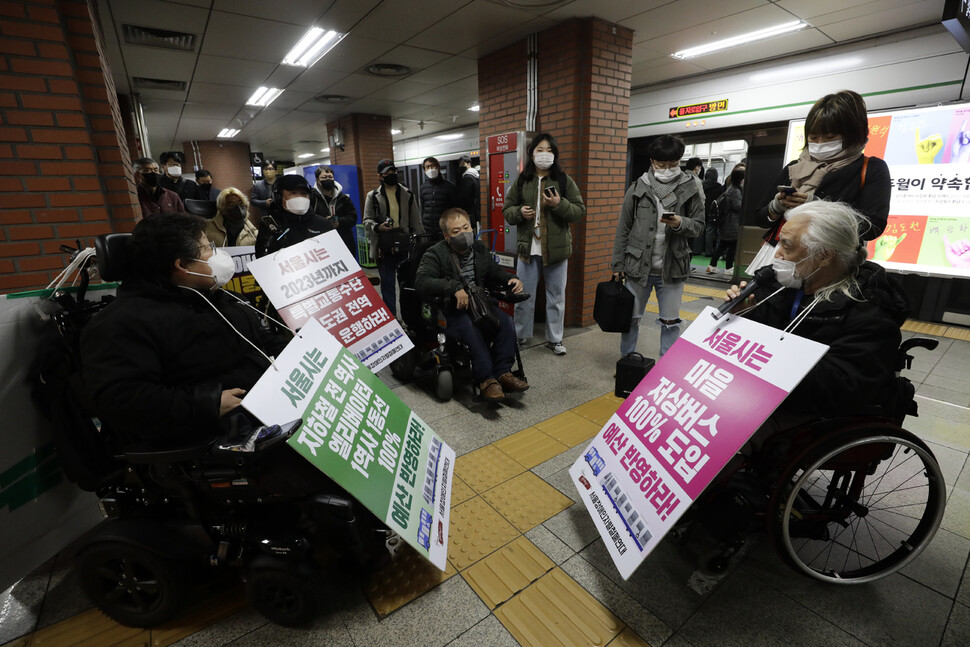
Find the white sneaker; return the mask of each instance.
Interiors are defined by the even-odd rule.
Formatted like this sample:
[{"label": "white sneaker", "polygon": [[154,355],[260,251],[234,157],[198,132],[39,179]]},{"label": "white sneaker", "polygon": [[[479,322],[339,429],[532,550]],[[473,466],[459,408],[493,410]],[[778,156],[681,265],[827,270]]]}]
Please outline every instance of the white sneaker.
[{"label": "white sneaker", "polygon": [[548,342],[547,345],[556,355],[566,355],[567,351],[566,347],[560,342],[556,343]]}]

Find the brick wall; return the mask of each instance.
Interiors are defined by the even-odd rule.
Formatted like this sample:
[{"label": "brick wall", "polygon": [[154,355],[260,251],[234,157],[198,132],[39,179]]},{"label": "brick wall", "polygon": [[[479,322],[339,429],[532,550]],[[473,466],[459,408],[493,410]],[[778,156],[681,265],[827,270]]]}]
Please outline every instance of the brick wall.
[{"label": "brick wall", "polygon": [[[538,101],[537,130],[550,133],[556,138],[560,153],[560,166],[577,182],[587,208],[587,216],[583,222],[572,226],[574,252],[569,263],[566,302],[566,324],[591,326],[596,283],[609,275],[609,266],[617,218],[624,193],[632,58],[632,32],[595,18],[569,20],[538,34]],[[480,137],[482,150],[486,150],[486,137],[503,132],[524,130],[526,121],[526,42],[522,41],[479,60]],[[483,205],[487,196],[487,167],[482,164]]]},{"label": "brick wall", "polygon": [[199,152],[199,159],[195,154],[195,149],[190,141],[183,143],[183,151],[186,157],[186,166],[183,172],[188,179],[194,179],[194,171],[195,167],[207,169],[212,173],[213,185],[219,189],[234,187],[249,196],[253,183],[250,162],[250,148],[248,143],[231,141],[214,140],[194,142]]},{"label": "brick wall", "polygon": [[345,151],[331,146],[330,157],[331,163],[335,165],[352,165],[357,167],[360,184],[360,203],[363,209],[366,193],[378,186],[377,163],[383,158],[393,159],[393,144],[390,132],[391,122],[390,116],[355,113],[327,124],[328,137],[332,138],[334,129],[339,127],[343,130]]},{"label": "brick wall", "polygon": [[77,237],[90,246],[98,233],[130,230],[139,211],[116,93],[88,0],[17,1],[0,1],[0,293],[46,286],[66,264],[66,256],[58,250],[61,243],[72,243]]}]

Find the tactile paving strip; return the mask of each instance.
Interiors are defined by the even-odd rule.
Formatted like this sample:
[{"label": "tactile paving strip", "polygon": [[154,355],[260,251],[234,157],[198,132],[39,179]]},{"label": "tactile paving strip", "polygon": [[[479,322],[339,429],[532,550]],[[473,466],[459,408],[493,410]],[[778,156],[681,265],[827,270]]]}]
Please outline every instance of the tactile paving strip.
[{"label": "tactile paving strip", "polygon": [[462,573],[463,577],[484,602],[493,610],[556,566],[548,557],[525,537],[520,537],[509,544],[475,564]]},{"label": "tactile paving strip", "polygon": [[716,298],[724,296],[725,289],[720,289],[686,284],[684,292],[704,297],[712,297]]},{"label": "tactile paving strip", "polygon": [[501,606],[494,611],[495,615],[518,642],[525,647],[547,647],[551,645],[559,645],[565,647],[606,646],[626,627],[614,615],[560,569],[556,568]]},{"label": "tactile paving strip", "polygon": [[508,455],[493,445],[488,445],[469,453],[459,456],[456,460],[455,473],[476,492],[480,493],[493,487],[524,471],[524,467]]},{"label": "tactile paving strip", "polygon": [[536,427],[568,447],[572,447],[593,437],[599,430],[601,426],[571,411],[567,411],[537,424]]},{"label": "tactile paving strip", "polygon": [[96,609],[91,609],[71,618],[36,632],[29,644],[33,647],[65,647],[69,645],[92,645],[118,647],[148,647],[151,643],[150,631],[146,629],[131,628],[116,623]]},{"label": "tactile paving strip", "polygon": [[481,495],[493,508],[520,531],[524,533],[562,511],[574,502],[530,471],[524,473],[489,490]]},{"label": "tactile paving strip", "polygon": [[947,331],[947,326],[937,324],[910,320],[908,320],[901,326],[902,330],[918,333],[927,334],[937,336],[944,336]]},{"label": "tactile paving strip", "polygon": [[506,544],[519,535],[518,531],[483,499],[477,496],[470,500],[452,508],[450,518],[448,558],[460,572]]},{"label": "tactile paving strip", "polygon": [[566,446],[535,427],[530,427],[493,443],[494,445],[524,467],[530,469],[550,459],[567,450]]},{"label": "tactile paving strip", "polygon": [[187,614],[165,625],[151,630],[152,647],[165,647],[195,633],[248,606],[244,588],[240,584],[220,593],[217,597],[205,599]]},{"label": "tactile paving strip", "polygon": [[455,475],[453,474],[450,503],[452,508],[461,503],[475,496],[475,492],[463,481]]},{"label": "tactile paving strip", "polygon": [[950,326],[942,336],[949,338],[966,341],[970,341],[970,329],[960,328]]},{"label": "tactile paving strip", "polygon": [[443,572],[421,556],[412,548],[402,541],[397,550],[391,563],[381,571],[373,575],[366,590],[367,596],[378,615],[384,617],[409,602],[454,576],[457,572],[449,561],[447,570]]},{"label": "tactile paving strip", "polygon": [[581,405],[573,408],[571,411],[597,424],[602,427],[618,409],[624,400],[615,396],[613,393],[608,393]]}]

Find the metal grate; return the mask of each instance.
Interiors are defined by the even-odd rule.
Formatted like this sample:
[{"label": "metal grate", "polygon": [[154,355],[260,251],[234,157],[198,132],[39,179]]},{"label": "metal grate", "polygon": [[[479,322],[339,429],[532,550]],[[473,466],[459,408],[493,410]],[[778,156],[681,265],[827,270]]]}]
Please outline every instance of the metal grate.
[{"label": "metal grate", "polygon": [[136,89],[145,90],[185,91],[187,86],[186,82],[171,80],[157,79],[142,77],[133,77],[132,81]]},{"label": "metal grate", "polygon": [[196,35],[147,27],[124,24],[123,29],[124,40],[127,44],[156,47],[186,51],[195,51]]}]

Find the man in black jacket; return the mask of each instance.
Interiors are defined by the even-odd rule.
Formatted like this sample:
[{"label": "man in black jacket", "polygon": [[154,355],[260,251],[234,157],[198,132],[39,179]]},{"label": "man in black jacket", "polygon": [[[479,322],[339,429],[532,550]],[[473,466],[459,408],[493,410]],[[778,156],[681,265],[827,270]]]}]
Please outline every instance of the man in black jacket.
[{"label": "man in black jacket", "polygon": [[353,256],[357,258],[357,251],[355,246],[354,229],[357,223],[357,213],[352,201],[348,195],[342,192],[343,188],[341,184],[335,180],[332,167],[327,166],[319,166],[315,171],[316,182],[313,189],[317,194],[315,210],[317,214],[327,219],[330,223],[336,229]]},{"label": "man in black jacket", "polygon": [[471,165],[471,158],[467,155],[463,155],[459,160],[459,167],[460,177],[458,187],[460,207],[468,213],[473,229],[480,230],[480,179],[478,170]]},{"label": "man in black jacket", "polygon": [[163,152],[159,158],[162,174],[159,180],[160,186],[177,194],[183,202],[187,199],[197,199],[198,187],[194,181],[185,179],[183,173],[184,155],[179,151]]},{"label": "man in black jacket", "polygon": [[521,293],[523,288],[521,281],[498,266],[482,243],[475,240],[468,216],[463,210],[456,208],[445,211],[438,224],[445,238],[429,248],[422,258],[416,274],[415,287],[418,294],[424,300],[445,299],[446,334],[456,337],[467,345],[472,355],[472,368],[483,397],[489,400],[502,400],[507,392],[516,392],[528,389],[528,382],[513,375],[511,369],[515,355],[516,333],[511,317],[498,310],[499,328],[497,332],[484,331],[473,323],[468,314],[469,294],[466,288],[472,286],[504,290],[510,288],[513,293]]},{"label": "man in black jacket", "polygon": [[268,211],[268,216],[261,219],[258,228],[255,255],[261,257],[311,238],[334,228],[330,221],[316,212],[313,203],[317,198],[304,177],[296,173],[280,176],[272,185],[272,197]]},{"label": "man in black jacket", "polygon": [[429,157],[424,160],[422,165],[428,181],[421,184],[420,193],[421,217],[425,232],[430,233],[439,231],[438,223],[441,216],[446,210],[460,206],[458,190],[455,184],[443,178],[440,171],[440,165],[437,159],[433,157]]}]

